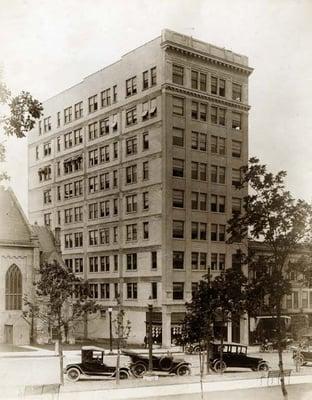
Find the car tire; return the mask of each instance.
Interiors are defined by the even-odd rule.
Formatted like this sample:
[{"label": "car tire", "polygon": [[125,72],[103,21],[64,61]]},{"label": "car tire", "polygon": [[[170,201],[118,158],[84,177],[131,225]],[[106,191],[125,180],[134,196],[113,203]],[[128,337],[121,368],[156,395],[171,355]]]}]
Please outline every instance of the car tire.
[{"label": "car tire", "polygon": [[176,372],[176,375],[180,376],[184,376],[189,375],[191,374],[191,370],[189,366],[187,365],[181,365],[177,368]]},{"label": "car tire", "polygon": [[269,370],[269,366],[266,362],[263,362],[259,363],[259,364],[257,368],[258,371],[267,371]]},{"label": "car tire", "polygon": [[120,380],[127,379],[129,378],[129,376],[127,372],[128,371],[122,370],[119,371],[119,376]]},{"label": "car tire", "polygon": [[223,360],[221,364],[221,360],[218,360],[214,363],[213,367],[215,371],[215,372],[220,373],[218,372],[223,372],[225,371],[227,367],[225,362]]},{"label": "car tire", "polygon": [[193,350],[193,354],[199,354],[201,351],[201,347],[198,345],[194,347]]},{"label": "car tire", "polygon": [[68,369],[66,373],[67,377],[71,382],[75,382],[79,380],[81,374],[78,368],[73,368],[75,367]]},{"label": "car tire", "polygon": [[143,376],[146,373],[147,369],[146,365],[142,362],[137,362],[131,366],[131,371],[133,375],[137,378],[139,378]]}]

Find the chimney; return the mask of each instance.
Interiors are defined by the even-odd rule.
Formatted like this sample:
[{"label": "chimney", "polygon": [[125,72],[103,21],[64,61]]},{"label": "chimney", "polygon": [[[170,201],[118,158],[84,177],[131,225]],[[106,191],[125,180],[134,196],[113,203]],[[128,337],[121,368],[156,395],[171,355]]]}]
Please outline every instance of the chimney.
[{"label": "chimney", "polygon": [[55,227],[55,232],[54,236],[55,240],[55,246],[58,252],[61,253],[61,245],[60,236],[61,228],[59,227]]}]

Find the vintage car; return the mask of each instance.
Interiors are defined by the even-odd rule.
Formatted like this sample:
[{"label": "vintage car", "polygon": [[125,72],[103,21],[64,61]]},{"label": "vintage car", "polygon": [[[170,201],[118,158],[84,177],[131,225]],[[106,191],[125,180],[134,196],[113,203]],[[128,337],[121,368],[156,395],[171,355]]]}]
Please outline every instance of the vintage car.
[{"label": "vintage car", "polygon": [[[175,358],[170,354],[166,354],[157,356],[153,355],[152,358],[153,371],[157,371],[157,373],[164,374],[175,374],[180,376],[187,375],[191,373],[190,363],[185,361],[184,359]],[[131,360],[130,369],[133,375],[138,378],[143,376],[148,370],[149,364],[149,356],[145,354],[141,354],[129,351],[123,351],[123,354],[129,356]]]},{"label": "vintage car", "polygon": [[[93,346],[83,346],[81,349],[81,363],[71,364],[67,365],[64,371],[68,379],[73,382],[78,381],[81,376],[99,376],[109,378],[116,378],[116,366],[110,366],[104,363],[105,350],[101,348]],[[128,367],[122,366],[119,373],[120,379],[127,379],[130,375],[130,371]]]},{"label": "vintage car", "polygon": [[222,363],[220,357],[220,343],[213,343],[211,347],[210,354],[210,360],[212,369],[216,372],[224,371],[227,367],[231,368],[235,367],[242,368],[248,368],[254,371],[265,371],[269,369],[269,366],[267,362],[261,358],[247,356],[247,346],[241,344],[235,343],[223,343],[223,350]]},{"label": "vintage car", "polygon": [[293,351],[293,360],[295,364],[299,364],[300,366],[305,365],[309,362],[312,362],[312,345],[306,345],[306,344],[301,347],[299,347]]}]

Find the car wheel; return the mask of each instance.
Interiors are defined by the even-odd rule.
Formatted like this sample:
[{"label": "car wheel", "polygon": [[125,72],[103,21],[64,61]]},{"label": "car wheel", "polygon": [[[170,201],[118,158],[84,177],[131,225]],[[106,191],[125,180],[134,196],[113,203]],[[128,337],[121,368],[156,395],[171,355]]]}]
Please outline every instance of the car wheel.
[{"label": "car wheel", "polygon": [[187,345],[186,347],[185,345],[185,353],[188,354],[192,354],[193,352],[193,347],[191,345]]},{"label": "car wheel", "polygon": [[131,371],[133,375],[137,378],[138,378],[142,377],[147,370],[147,369],[146,365],[142,362],[138,362],[132,366],[131,367]]},{"label": "car wheel", "polygon": [[257,370],[260,371],[268,371],[269,369],[269,367],[267,363],[266,362],[262,362],[258,365]]},{"label": "car wheel", "polygon": [[80,372],[78,368],[70,368],[67,372],[67,377],[70,381],[75,382],[79,380],[80,376]]},{"label": "car wheel", "polygon": [[121,380],[124,379],[128,379],[129,377],[128,373],[124,370],[120,370],[119,373],[119,377]]},{"label": "car wheel", "polygon": [[221,360],[217,360],[214,364],[214,370],[217,372],[221,372],[225,371],[227,367],[224,361],[223,360],[221,364]]},{"label": "car wheel", "polygon": [[191,370],[189,366],[187,365],[182,365],[177,368],[176,373],[178,376],[182,376],[189,375],[191,374]]},{"label": "car wheel", "polygon": [[201,350],[201,347],[198,345],[193,348],[193,353],[195,354],[199,354]]}]

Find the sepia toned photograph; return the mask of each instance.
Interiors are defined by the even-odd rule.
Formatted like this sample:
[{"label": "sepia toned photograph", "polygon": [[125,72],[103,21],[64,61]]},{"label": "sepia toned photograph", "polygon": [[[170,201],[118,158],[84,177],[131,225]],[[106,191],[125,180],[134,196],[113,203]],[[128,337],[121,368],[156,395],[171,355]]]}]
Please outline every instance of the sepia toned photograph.
[{"label": "sepia toned photograph", "polygon": [[142,400],[248,400],[256,398],[268,400],[312,400],[312,73],[312,0],[0,0],[0,400]]}]

